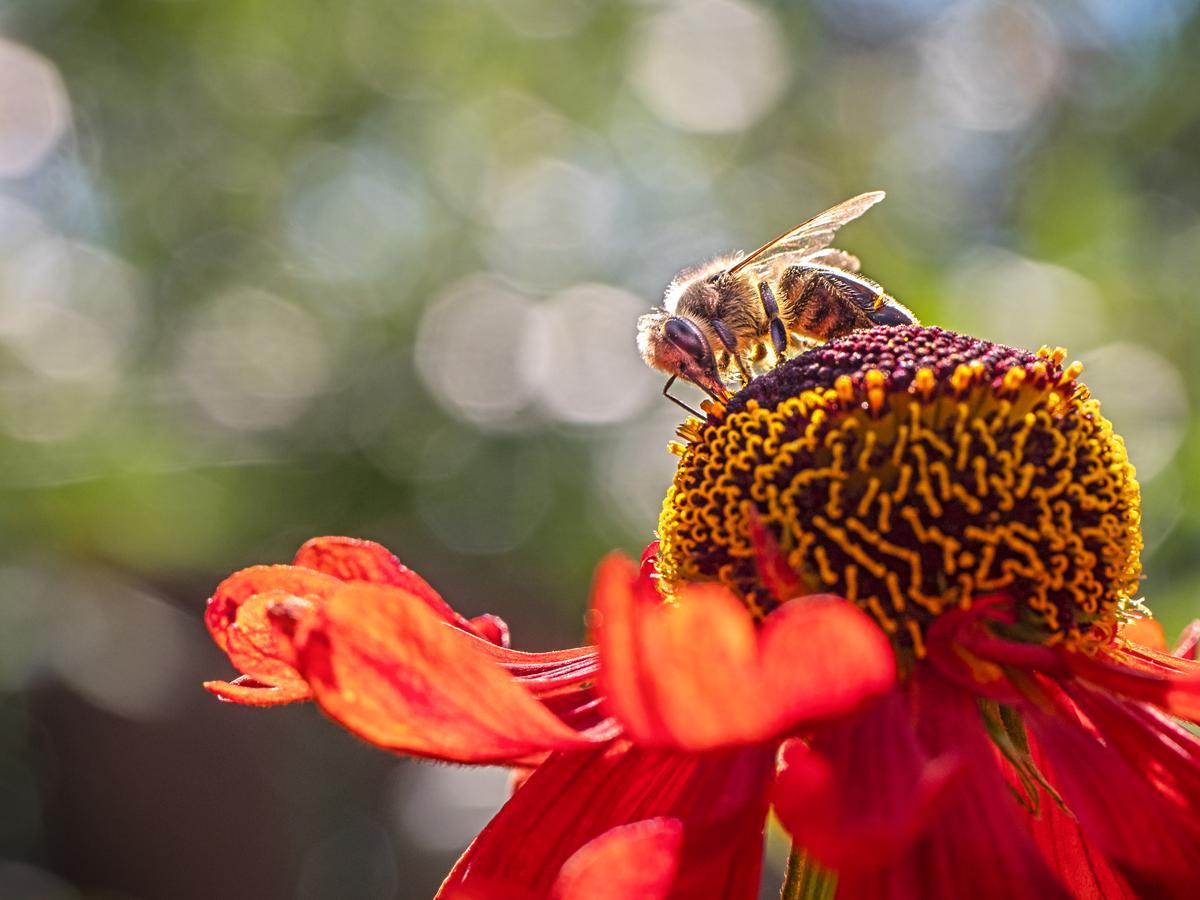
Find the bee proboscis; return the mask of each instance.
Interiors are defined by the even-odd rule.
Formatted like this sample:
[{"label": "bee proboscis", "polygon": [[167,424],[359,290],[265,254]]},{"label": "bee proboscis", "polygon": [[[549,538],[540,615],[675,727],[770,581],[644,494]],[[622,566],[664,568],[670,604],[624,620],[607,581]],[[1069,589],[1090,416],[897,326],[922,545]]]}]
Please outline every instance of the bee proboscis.
[{"label": "bee proboscis", "polygon": [[886,196],[881,190],[855,196],[788,230],[749,254],[726,254],[679,273],[665,290],[663,305],[638,319],[638,347],[648,365],[670,376],[662,394],[693,414],[700,415],[668,392],[678,377],[693,383],[719,402],[729,398],[728,382],[736,373],[745,385],[758,372],[785,359],[789,349],[808,347],[851,332],[880,325],[915,324],[915,316],[875,282],[861,275],[858,257],[830,246],[838,229],[857,218]]}]

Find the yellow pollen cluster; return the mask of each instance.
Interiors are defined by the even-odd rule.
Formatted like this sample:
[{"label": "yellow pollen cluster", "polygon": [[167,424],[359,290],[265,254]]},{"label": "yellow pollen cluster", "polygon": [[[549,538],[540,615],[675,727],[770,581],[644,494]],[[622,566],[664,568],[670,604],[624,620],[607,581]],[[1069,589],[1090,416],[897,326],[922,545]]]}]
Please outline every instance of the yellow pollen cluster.
[{"label": "yellow pollen cluster", "polygon": [[732,588],[759,617],[779,604],[760,580],[750,533],[751,514],[768,526],[793,569],[811,590],[838,593],[871,613],[897,644],[923,656],[923,631],[939,613],[991,593],[1006,592],[1018,603],[1018,634],[1043,643],[1087,644],[1113,631],[1119,604],[1134,594],[1140,575],[1140,493],[1122,441],[1078,379],[1082,366],[1062,367],[1063,351],[1042,350],[1037,356],[941,331],[914,327],[873,331],[913,331],[916,350],[905,351],[902,334],[856,341],[853,335],[775,379],[765,375],[702,423],[692,419],[681,428],[680,463],[660,520],[660,574],[666,587],[684,580],[719,580]]}]

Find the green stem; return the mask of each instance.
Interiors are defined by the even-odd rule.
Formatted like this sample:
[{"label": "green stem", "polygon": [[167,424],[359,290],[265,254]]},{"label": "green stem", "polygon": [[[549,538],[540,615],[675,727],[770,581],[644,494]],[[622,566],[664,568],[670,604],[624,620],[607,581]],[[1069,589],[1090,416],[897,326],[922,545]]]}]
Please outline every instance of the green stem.
[{"label": "green stem", "polygon": [[837,873],[821,866],[817,863],[802,850],[793,846],[789,856],[785,880],[781,893],[781,900],[833,900],[836,893],[837,881]]}]

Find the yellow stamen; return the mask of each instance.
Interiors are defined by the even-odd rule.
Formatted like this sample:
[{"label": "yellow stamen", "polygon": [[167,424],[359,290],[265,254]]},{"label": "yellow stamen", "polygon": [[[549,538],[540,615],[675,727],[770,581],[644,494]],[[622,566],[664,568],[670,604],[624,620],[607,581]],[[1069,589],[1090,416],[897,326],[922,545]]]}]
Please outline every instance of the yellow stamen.
[{"label": "yellow stamen", "polygon": [[815,349],[756,379],[726,406],[723,418],[689,427],[678,470],[660,521],[660,573],[667,583],[714,578],[727,584],[761,615],[778,605],[759,580],[747,519],[747,503],[772,532],[802,582],[843,595],[874,616],[896,643],[919,655],[924,652],[924,628],[944,610],[969,606],[973,597],[1005,591],[1016,599],[1022,627],[1049,645],[1085,646],[1115,631],[1118,607],[1138,588],[1141,541],[1138,487],[1123,444],[1086,390],[1076,383],[1080,367],[1059,368],[1066,351],[1046,350],[1036,355],[915,326],[860,332]]}]

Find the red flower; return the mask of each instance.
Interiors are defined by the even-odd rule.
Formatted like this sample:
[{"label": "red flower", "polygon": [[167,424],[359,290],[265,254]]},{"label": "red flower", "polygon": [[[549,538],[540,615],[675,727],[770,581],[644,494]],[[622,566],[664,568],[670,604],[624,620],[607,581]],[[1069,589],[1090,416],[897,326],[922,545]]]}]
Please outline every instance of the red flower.
[{"label": "red flower", "polygon": [[[554,653],[521,653],[481,634],[479,624],[462,619],[425,583],[376,543],[333,537],[309,541],[290,566],[253,567],[225,579],[208,604],[210,631],[244,675],[234,682],[208,682],[205,687],[225,700],[262,706],[313,698],[332,718],[374,744],[406,753],[468,763],[536,764],[534,771],[459,861],[443,887],[441,897],[748,897],[757,893],[764,827],[780,741],[799,728],[851,712],[893,685],[895,662],[885,635],[860,610],[833,597],[813,596],[784,605],[758,628],[728,589],[707,584],[683,589],[681,602],[666,608],[651,579],[653,556],[639,569],[617,556],[599,566],[593,600],[596,644]],[[506,634],[497,619],[487,618],[488,637]],[[636,889],[616,878],[646,878]]]},{"label": "red flower", "polygon": [[728,404],[681,428],[680,466],[660,524],[662,546],[650,548],[640,569],[615,557],[601,563],[594,586],[592,646],[545,655],[514,652],[498,619],[465,620],[379,545],[342,538],[320,538],[301,548],[294,565],[250,569],[227,578],[210,601],[207,624],[244,677],[207,686],[226,700],[267,705],[312,697],[330,716],[376,745],[453,761],[531,766],[533,772],[459,860],[439,897],[612,897],[747,898],[757,895],[764,821],[770,805],[811,863],[793,866],[786,896],[797,896],[804,877],[836,881],[838,898],[1193,896],[1200,855],[1200,740],[1171,719],[1200,720],[1200,673],[1193,630],[1177,656],[1129,639],[1162,640],[1134,617],[1140,539],[1137,487],[1120,443],[1059,353],[1031,354],[916,327],[881,329],[832,342],[754,380]]}]

